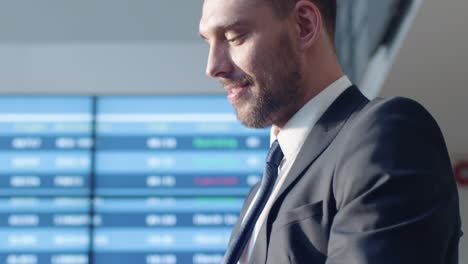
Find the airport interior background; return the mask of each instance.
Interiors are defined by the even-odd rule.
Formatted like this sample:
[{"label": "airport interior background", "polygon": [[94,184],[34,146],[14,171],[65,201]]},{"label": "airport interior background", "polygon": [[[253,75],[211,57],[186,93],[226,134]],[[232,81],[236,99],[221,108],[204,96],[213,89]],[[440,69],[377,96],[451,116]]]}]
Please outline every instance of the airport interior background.
[{"label": "airport interior background", "polygon": [[[246,129],[239,124],[218,83],[204,76],[208,46],[199,38],[198,29],[202,0],[92,0],[72,1],[50,0],[2,1],[0,5],[0,263],[21,264],[147,263],[152,264],[219,263],[243,201],[250,187],[260,179],[269,142],[269,131]],[[464,86],[468,80],[467,30],[464,10],[468,10],[468,1],[462,0],[339,0],[337,28],[337,52],[347,75],[370,99],[379,96],[404,96],[418,100],[434,115],[444,133],[459,185],[460,205],[463,222],[468,221],[468,91]],[[460,245],[460,263],[468,263],[468,242],[464,236]]]}]

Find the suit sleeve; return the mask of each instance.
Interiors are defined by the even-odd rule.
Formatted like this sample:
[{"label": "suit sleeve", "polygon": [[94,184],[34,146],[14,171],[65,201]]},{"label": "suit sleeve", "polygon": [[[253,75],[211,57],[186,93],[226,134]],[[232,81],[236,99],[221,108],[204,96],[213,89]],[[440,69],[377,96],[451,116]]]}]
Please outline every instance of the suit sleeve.
[{"label": "suit sleeve", "polygon": [[397,98],[389,100],[381,101],[357,117],[347,132],[341,153],[337,159],[333,187],[336,203],[337,212],[330,229],[327,264],[413,264],[417,263],[432,264],[447,264],[458,263],[458,242],[461,232],[457,190],[445,144],[439,128],[429,113],[417,103],[408,99]]}]

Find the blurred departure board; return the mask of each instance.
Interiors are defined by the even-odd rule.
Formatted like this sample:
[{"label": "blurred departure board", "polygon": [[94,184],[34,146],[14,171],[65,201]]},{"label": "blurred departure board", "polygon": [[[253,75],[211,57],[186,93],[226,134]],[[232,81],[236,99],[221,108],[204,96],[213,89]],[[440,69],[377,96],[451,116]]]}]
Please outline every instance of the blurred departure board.
[{"label": "blurred departure board", "polygon": [[47,263],[79,264],[88,263],[146,263],[151,264],[200,263],[219,263],[226,248],[230,233],[237,220],[245,196],[251,187],[260,180],[269,143],[269,129],[256,130],[248,129],[239,123],[229,102],[223,96],[169,96],[125,97],[0,97],[0,246],[0,263],[14,264]]}]

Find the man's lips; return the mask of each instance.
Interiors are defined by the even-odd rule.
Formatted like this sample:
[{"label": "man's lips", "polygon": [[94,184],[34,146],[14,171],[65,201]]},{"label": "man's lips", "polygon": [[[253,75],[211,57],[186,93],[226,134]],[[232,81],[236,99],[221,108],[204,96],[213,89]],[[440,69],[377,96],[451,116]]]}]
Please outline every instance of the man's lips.
[{"label": "man's lips", "polygon": [[246,87],[234,87],[229,89],[228,88],[228,93],[227,95],[228,99],[235,99],[240,96],[240,95]]},{"label": "man's lips", "polygon": [[248,84],[249,83],[240,83],[242,84],[239,84],[229,85],[224,88],[227,90],[227,96],[231,103],[235,102],[236,100],[240,98],[243,93],[247,90]]}]

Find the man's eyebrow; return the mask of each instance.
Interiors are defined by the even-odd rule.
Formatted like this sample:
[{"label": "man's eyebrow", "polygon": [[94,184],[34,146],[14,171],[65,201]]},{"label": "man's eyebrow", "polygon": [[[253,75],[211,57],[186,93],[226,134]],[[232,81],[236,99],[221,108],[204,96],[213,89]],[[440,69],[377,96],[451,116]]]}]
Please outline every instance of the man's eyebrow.
[{"label": "man's eyebrow", "polygon": [[219,28],[221,28],[225,30],[227,30],[238,27],[245,26],[251,23],[248,22],[250,21],[244,20],[230,20],[232,21],[227,21],[227,22],[219,26]]}]

